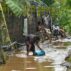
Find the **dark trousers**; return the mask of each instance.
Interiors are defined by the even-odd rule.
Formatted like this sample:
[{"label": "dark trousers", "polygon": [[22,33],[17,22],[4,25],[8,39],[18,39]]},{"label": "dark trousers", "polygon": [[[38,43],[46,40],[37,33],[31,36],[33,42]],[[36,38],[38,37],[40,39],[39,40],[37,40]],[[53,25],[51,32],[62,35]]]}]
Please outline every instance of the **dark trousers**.
[{"label": "dark trousers", "polygon": [[35,45],[34,44],[30,44],[31,46],[29,49],[29,45],[26,45],[27,52],[27,56],[30,51],[32,51],[34,56],[35,54]]}]

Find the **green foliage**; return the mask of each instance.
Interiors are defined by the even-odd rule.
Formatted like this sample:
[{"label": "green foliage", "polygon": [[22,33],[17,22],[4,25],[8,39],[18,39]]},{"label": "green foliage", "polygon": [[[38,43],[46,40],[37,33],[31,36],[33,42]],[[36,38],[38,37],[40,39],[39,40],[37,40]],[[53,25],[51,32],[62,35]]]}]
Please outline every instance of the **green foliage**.
[{"label": "green foliage", "polygon": [[[71,8],[70,8],[70,5],[71,5],[70,1],[71,2],[71,0],[55,0],[55,2],[52,4],[52,6],[49,6],[50,10],[53,21],[54,24],[58,24],[61,26],[65,29],[65,31],[67,31],[68,33],[71,34]],[[70,5],[69,5],[70,4]]]},{"label": "green foliage", "polygon": [[43,2],[40,0],[5,0],[5,1],[7,5],[10,9],[16,16],[27,15],[32,5],[31,5],[30,1],[32,1],[37,2],[40,6]]},{"label": "green foliage", "polygon": [[51,6],[54,2],[54,0],[43,0],[43,2],[49,6]]},{"label": "green foliage", "polygon": [[[70,30],[71,26],[71,0],[5,0],[5,1],[7,5],[12,11],[16,16],[20,16],[24,14],[25,15],[27,15],[30,11],[31,13],[35,11],[35,7],[33,7],[30,3],[30,1],[33,1],[38,3],[39,4],[38,9],[38,15],[40,16],[41,13],[45,11],[48,11],[49,10],[51,14],[52,18],[54,24],[58,24],[57,23],[64,28],[67,32],[71,33],[71,28]],[[41,6],[41,5],[44,1],[45,4],[47,4],[48,8],[46,6],[46,8]]]},{"label": "green foliage", "polygon": [[66,47],[70,45],[71,45],[71,42],[65,42],[63,43],[65,47],[66,45]]},{"label": "green foliage", "polygon": [[13,12],[14,13],[18,16],[22,14],[22,9],[19,5],[18,3],[13,0],[5,0],[7,5],[8,5],[8,6]]},{"label": "green foliage", "polygon": [[71,7],[71,0],[67,0],[66,6],[67,4],[70,9]]},{"label": "green foliage", "polygon": [[70,56],[65,59],[67,62],[71,62],[71,56]]}]

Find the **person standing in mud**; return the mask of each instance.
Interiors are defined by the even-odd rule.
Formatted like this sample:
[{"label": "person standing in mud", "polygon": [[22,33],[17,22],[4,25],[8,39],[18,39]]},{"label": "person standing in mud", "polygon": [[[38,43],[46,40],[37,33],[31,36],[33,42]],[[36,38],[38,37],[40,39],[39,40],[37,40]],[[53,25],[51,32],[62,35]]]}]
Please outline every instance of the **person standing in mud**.
[{"label": "person standing in mud", "polygon": [[39,38],[38,36],[34,35],[28,35],[26,38],[26,44],[27,54],[28,56],[30,51],[34,54],[32,55],[36,55],[35,52],[35,43],[39,49],[42,50],[39,45],[38,43],[40,39]]},{"label": "person standing in mud", "polygon": [[51,33],[50,29],[48,29],[40,22],[38,22],[38,31],[40,35],[41,41],[44,42],[47,38],[51,44]]},{"label": "person standing in mud", "polygon": [[44,26],[52,32],[52,19],[50,15],[50,12],[47,13],[49,14],[45,16],[45,14],[42,18],[42,22],[46,25]]},{"label": "person standing in mud", "polygon": [[53,34],[56,40],[57,39],[58,39],[60,27],[57,25],[53,25]]}]

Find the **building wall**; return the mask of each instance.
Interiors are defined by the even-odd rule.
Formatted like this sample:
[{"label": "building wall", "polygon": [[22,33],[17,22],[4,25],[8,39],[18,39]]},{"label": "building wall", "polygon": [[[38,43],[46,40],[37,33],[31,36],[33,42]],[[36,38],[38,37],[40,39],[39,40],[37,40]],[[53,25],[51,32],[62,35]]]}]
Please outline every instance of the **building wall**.
[{"label": "building wall", "polygon": [[[7,24],[9,31],[10,36],[12,41],[15,41],[16,40],[21,42],[24,41],[23,33],[24,23],[24,17],[22,16],[19,18],[12,14],[10,14],[6,16]],[[28,18],[28,34],[32,34],[36,33],[36,29],[37,21],[35,15],[34,14],[29,17]]]},{"label": "building wall", "polygon": [[6,18],[7,24],[9,31],[10,36],[12,41],[18,40],[17,41],[21,39],[22,38],[22,34],[23,30],[22,32],[23,26],[23,17],[17,18],[19,17],[15,17],[12,13],[12,15],[7,15]]}]

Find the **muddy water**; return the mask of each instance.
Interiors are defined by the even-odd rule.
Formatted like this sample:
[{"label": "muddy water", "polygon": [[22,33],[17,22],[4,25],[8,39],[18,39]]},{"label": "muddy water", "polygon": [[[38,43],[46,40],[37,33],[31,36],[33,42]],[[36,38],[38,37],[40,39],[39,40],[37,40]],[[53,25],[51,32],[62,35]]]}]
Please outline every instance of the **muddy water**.
[{"label": "muddy water", "polygon": [[61,63],[63,63],[66,56],[67,56],[67,52],[63,50],[61,50],[55,49],[54,51],[52,47],[51,49],[49,48],[47,49],[50,49],[50,51],[49,50],[45,51],[46,53],[46,55],[42,57],[36,57],[33,59],[39,63],[47,62],[51,62],[51,65],[47,64],[47,65],[49,65],[44,67],[53,68],[52,70],[55,71],[66,71],[68,69],[64,66],[61,66]]},{"label": "muddy water", "polygon": [[[49,68],[52,67],[52,70],[55,71],[67,71],[67,70],[66,66],[62,66],[61,64],[65,62],[65,57],[67,57],[68,53],[68,51],[70,48],[71,50],[71,42],[65,42],[67,41],[62,42],[56,41],[58,42],[55,42],[51,45],[48,44],[47,46],[45,43],[43,45],[41,44],[42,49],[44,46],[44,50],[46,53],[46,55],[42,57],[36,57],[33,59],[39,63],[46,62],[46,61],[51,62],[52,62],[50,66],[44,66]],[[69,47],[69,48],[68,50],[68,45]],[[48,63],[48,65],[49,65],[49,64]]]},{"label": "muddy water", "polygon": [[[45,42],[45,43],[42,44],[41,42],[40,46],[42,47],[46,54],[45,56],[37,57],[30,56],[28,57],[26,56],[26,52],[23,50],[17,53],[12,56],[10,56],[10,57],[6,64],[2,66],[0,66],[0,71],[65,71],[68,69],[64,66],[59,65],[63,62],[64,62],[64,60],[67,55],[67,53],[66,48],[65,48],[61,46],[65,46],[64,42],[62,43],[57,42],[59,43],[55,43],[51,45],[50,45]],[[62,48],[54,47],[52,46],[58,46]],[[37,51],[37,48],[36,49]]]},{"label": "muddy water", "polygon": [[61,39],[54,41],[52,41],[52,45],[57,48],[64,49],[65,49],[69,46],[71,46],[71,39],[70,39],[64,38],[66,39]]},{"label": "muddy water", "polygon": [[0,71],[54,71],[53,67],[52,67],[50,62],[45,62],[39,63],[33,60],[34,57],[22,58],[17,57],[13,56],[15,57],[10,57],[10,58],[6,64],[2,67]]}]

